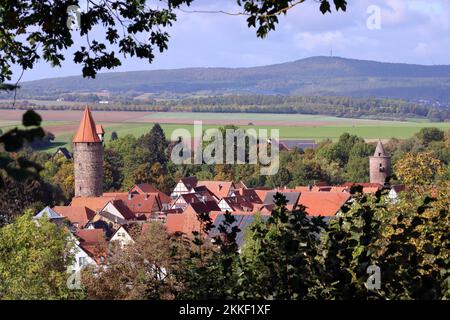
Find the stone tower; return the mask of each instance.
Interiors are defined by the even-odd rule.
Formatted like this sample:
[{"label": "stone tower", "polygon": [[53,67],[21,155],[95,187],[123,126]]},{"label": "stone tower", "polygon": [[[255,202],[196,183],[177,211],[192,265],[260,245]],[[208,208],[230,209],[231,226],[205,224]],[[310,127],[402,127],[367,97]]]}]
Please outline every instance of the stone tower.
[{"label": "stone tower", "polygon": [[94,197],[101,196],[103,192],[103,145],[96,131],[96,126],[88,107],[86,107],[78,130],[73,140],[74,169],[75,191],[75,197]]},{"label": "stone tower", "polygon": [[369,159],[370,165],[370,183],[378,183],[384,185],[387,178],[391,176],[391,157],[386,152],[381,141],[379,140],[377,145],[375,151],[374,155]]}]

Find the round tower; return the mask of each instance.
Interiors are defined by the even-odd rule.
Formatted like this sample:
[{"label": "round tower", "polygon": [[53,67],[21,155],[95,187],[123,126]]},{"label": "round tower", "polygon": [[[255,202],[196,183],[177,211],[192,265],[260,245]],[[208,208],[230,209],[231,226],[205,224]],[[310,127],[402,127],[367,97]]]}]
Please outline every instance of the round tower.
[{"label": "round tower", "polygon": [[369,158],[370,166],[370,183],[378,183],[384,185],[387,178],[391,176],[391,157],[386,152],[381,141],[379,140],[373,156]]},{"label": "round tower", "polygon": [[73,140],[74,175],[75,185],[75,197],[97,197],[103,195],[103,145],[96,131],[96,126],[91,114],[89,108],[86,108],[78,130]]}]

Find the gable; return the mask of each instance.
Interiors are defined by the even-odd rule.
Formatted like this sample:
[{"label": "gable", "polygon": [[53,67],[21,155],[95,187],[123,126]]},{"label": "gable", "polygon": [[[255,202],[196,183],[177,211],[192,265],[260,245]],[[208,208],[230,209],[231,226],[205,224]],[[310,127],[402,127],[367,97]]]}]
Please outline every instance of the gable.
[{"label": "gable", "polygon": [[127,219],[124,216],[112,202],[108,202],[104,208],[100,211],[105,211],[110,213],[122,219]]}]

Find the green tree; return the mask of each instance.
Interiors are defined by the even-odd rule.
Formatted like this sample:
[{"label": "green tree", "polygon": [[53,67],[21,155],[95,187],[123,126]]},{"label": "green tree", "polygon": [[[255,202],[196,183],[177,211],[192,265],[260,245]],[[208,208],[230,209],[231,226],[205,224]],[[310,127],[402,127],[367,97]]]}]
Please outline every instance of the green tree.
[{"label": "green tree", "polygon": [[395,175],[412,190],[423,189],[429,189],[436,181],[442,177],[443,169],[441,161],[433,157],[433,155],[429,152],[417,153],[419,154],[408,153],[400,160],[395,163],[394,168]]},{"label": "green tree", "polygon": [[437,128],[432,127],[430,128],[423,128],[415,135],[424,146],[428,146],[430,142],[437,141],[443,141],[444,139],[444,132],[441,130]]},{"label": "green tree", "polygon": [[314,288],[318,279],[319,270],[315,260],[319,252],[319,234],[325,226],[322,218],[314,217],[308,217],[303,206],[292,212],[287,211],[286,206],[287,202],[284,196],[278,193],[274,196],[276,207],[266,222],[258,221],[250,227],[247,239],[250,240],[243,251],[239,273],[237,297],[247,299],[282,299],[293,300],[315,298]]},{"label": "green tree", "polygon": [[168,161],[167,151],[168,145],[164,132],[160,125],[156,123],[152,128],[150,132],[140,137],[137,141],[137,145],[142,148],[148,150],[150,155],[149,160],[151,164],[158,162],[164,167],[165,167]]},{"label": "green tree", "polygon": [[81,298],[80,292],[68,289],[67,283],[68,275],[66,271],[72,260],[70,253],[71,244],[66,230],[43,218],[37,222],[32,219],[32,212],[28,211],[6,226],[0,228],[0,299],[64,299]]},{"label": "green tree", "polygon": [[184,244],[175,237],[170,237],[161,223],[151,222],[142,233],[137,229],[129,231],[136,236],[136,241],[125,246],[113,245],[107,269],[92,267],[85,270],[82,277],[82,282],[89,299],[106,299],[110,300],[131,299],[172,299],[182,288],[180,281],[174,276],[176,268],[180,266],[180,262],[186,255]]}]

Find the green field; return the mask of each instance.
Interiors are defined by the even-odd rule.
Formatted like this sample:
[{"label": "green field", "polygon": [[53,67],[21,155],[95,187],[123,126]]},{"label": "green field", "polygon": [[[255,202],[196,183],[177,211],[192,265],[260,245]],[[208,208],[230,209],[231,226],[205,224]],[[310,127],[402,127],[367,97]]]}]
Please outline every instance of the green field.
[{"label": "green field", "polygon": [[[228,114],[220,113],[188,113],[159,112],[147,114],[143,113],[139,118],[138,122],[102,123],[106,132],[105,139],[108,143],[112,130],[118,133],[119,137],[129,134],[139,136],[148,132],[154,125],[151,119],[182,120],[225,120],[230,122],[237,121],[259,122],[266,121],[280,122],[280,125],[245,125],[239,126],[245,129],[279,129],[280,139],[314,139],[318,141],[325,139],[336,140],[341,134],[346,132],[360,136],[366,139],[387,139],[394,138],[403,139],[411,137],[423,127],[437,127],[444,130],[450,130],[450,122],[438,123],[432,123],[421,120],[407,121],[388,121],[338,118],[326,116],[287,114],[246,114],[232,113]],[[54,146],[46,151],[52,152],[61,146],[69,147],[74,132],[73,128],[67,131],[60,127],[66,125],[76,126],[77,122],[69,121],[44,121],[43,126],[52,133],[52,127],[58,126],[58,132],[53,132],[56,137]],[[169,140],[174,130],[181,128],[189,130],[193,136],[193,124],[161,124]],[[5,131],[19,124],[18,121],[0,120],[0,129]],[[203,125],[203,130],[223,126],[218,124]],[[282,125],[286,122],[304,122],[308,125]]]}]

